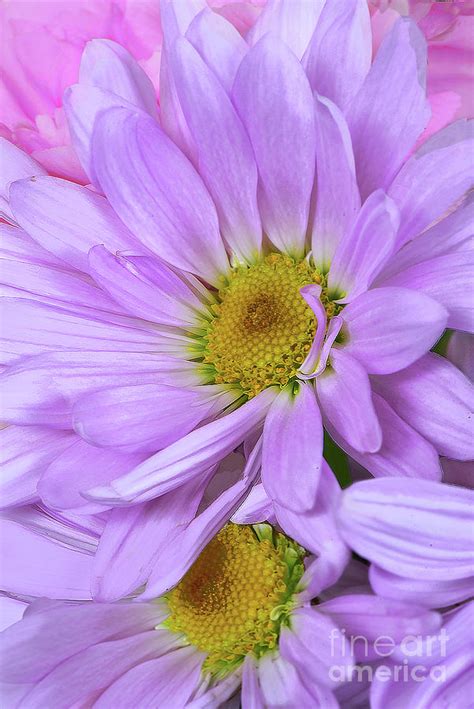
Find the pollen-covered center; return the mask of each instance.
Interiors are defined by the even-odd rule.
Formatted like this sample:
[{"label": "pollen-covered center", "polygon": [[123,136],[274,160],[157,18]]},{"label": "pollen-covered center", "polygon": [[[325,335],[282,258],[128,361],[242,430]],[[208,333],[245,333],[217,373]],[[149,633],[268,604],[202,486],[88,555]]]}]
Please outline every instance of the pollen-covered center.
[{"label": "pollen-covered center", "polygon": [[251,652],[257,657],[277,646],[280,626],[287,618],[292,606],[292,597],[303,573],[303,550],[284,535],[274,532],[268,524],[255,527],[228,524],[207,546],[176,588],[166,597],[171,612],[166,624],[170,630],[184,634],[188,642],[207,654],[204,670],[222,676],[233,669]]},{"label": "pollen-covered center", "polygon": [[214,368],[214,383],[237,384],[249,398],[254,396],[268,386],[275,385],[284,386],[294,377],[309,352],[316,330],[316,322],[313,312],[300,294],[300,289],[306,285],[315,283],[323,286],[322,300],[329,315],[334,314],[335,304],[327,299],[324,277],[306,260],[297,261],[285,255],[272,253],[254,266],[240,266],[234,269],[229,279],[219,292],[218,303],[213,306],[213,319],[209,322],[204,339],[205,347],[204,362]]}]

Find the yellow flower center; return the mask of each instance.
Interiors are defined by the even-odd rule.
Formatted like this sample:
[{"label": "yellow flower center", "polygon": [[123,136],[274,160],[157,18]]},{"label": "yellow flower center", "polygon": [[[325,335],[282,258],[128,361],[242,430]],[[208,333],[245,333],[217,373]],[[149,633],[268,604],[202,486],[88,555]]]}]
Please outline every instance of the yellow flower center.
[{"label": "yellow flower center", "polygon": [[316,318],[299,292],[302,287],[313,283],[321,285],[323,289],[321,297],[329,317],[335,314],[338,306],[328,298],[325,278],[306,260],[298,261],[286,255],[272,253],[254,266],[237,266],[218,294],[218,303],[212,306],[214,316],[207,325],[203,336],[204,346],[203,362],[212,367],[214,383],[238,385],[249,398],[256,395],[266,387],[274,385],[284,386],[294,377],[309,352],[316,330]]},{"label": "yellow flower center", "polygon": [[303,563],[304,550],[295,543],[265,524],[253,527],[228,524],[207,546],[179,584],[166,596],[171,613],[165,624],[171,631],[184,634],[188,642],[208,655],[203,669],[217,676],[224,676],[244,660],[249,652],[258,657],[277,646],[281,624],[286,621],[293,606],[292,599],[304,570]]}]

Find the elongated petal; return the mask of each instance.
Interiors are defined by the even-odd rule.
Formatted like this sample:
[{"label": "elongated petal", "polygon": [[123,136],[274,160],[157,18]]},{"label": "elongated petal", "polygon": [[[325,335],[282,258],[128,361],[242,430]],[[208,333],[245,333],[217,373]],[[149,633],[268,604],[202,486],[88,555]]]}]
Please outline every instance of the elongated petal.
[{"label": "elongated petal", "polygon": [[89,269],[95,280],[122,306],[133,315],[150,320],[157,323],[185,328],[191,326],[196,326],[197,318],[196,310],[203,308],[202,304],[192,291],[180,277],[162,261],[145,256],[131,257],[111,254],[104,246],[99,245],[90,250],[89,257]]},{"label": "elongated petal", "polygon": [[[85,395],[76,402],[72,412],[74,429],[87,441],[93,445],[111,447],[118,451],[152,453],[169,445],[193,430],[212,410],[214,403],[213,398],[216,393],[213,388],[201,387],[194,389],[173,387],[160,384],[131,385],[99,390]],[[224,400],[221,407],[225,407]]]},{"label": "elongated petal", "polygon": [[[132,667],[157,656],[160,647],[158,631],[150,630],[131,637],[118,640],[111,640],[94,645],[62,662],[37,684],[24,700],[32,706],[61,706],[61,703],[71,706],[88,702],[92,703],[98,695]],[[90,671],[93,666],[94,672]]]},{"label": "elongated petal", "polygon": [[323,459],[320,483],[315,506],[310,512],[296,513],[285,507],[275,504],[275,513],[278,523],[285,532],[307,549],[318,556],[309,563],[301,582],[303,589],[298,596],[303,601],[308,601],[317,596],[325,589],[334,585],[341,575],[348,562],[350,555],[348,548],[338,533],[335,509],[339,503],[341,491],[337,480],[327,464]]},{"label": "elongated petal", "polygon": [[473,588],[473,578],[438,581],[398,576],[372,564],[370,568],[369,575],[371,586],[378,595],[396,600],[400,600],[420,606],[441,608],[451,606],[467,600],[472,596]]},{"label": "elongated petal", "polygon": [[[42,612],[28,613],[21,622],[12,626],[2,635],[2,664],[0,671],[2,680],[27,683],[38,681],[63,661],[75,654],[97,643],[110,639],[126,638],[152,629],[166,617],[161,604],[126,604],[58,604],[47,612],[48,632],[44,632],[45,619]],[[31,645],[33,641],[38,642],[38,652],[31,653]]]},{"label": "elongated petal", "polygon": [[328,696],[322,705],[317,701],[318,687],[311,684],[311,692],[306,689],[306,685],[302,682],[295,666],[284,658],[278,653],[267,653],[261,657],[258,666],[259,682],[264,699],[264,706],[289,706],[293,704],[297,706],[324,706],[330,709],[335,709],[337,704],[334,698],[331,703]]},{"label": "elongated petal", "polygon": [[227,269],[227,258],[218,230],[217,217],[211,199],[200,178],[186,158],[151,118],[121,109],[114,109],[101,115],[97,122],[94,137],[94,163],[102,188],[119,216],[146,246],[165,260],[180,268],[196,273],[212,283]]},{"label": "elongated petal", "polygon": [[103,602],[116,600],[124,597],[136,590],[147,581],[154,567],[155,559],[163,545],[173,545],[186,524],[194,518],[207,481],[197,480],[186,484],[179,489],[150,502],[112,511],[100,540],[95,558],[94,573],[92,588],[95,600]]},{"label": "elongated petal", "polygon": [[316,321],[316,331],[309,351],[305,359],[299,369],[303,378],[311,376],[317,369],[326,333],[327,318],[327,314],[320,298],[322,291],[321,285],[311,284],[300,289],[300,293],[308,305],[313,311]]},{"label": "elongated petal", "polygon": [[44,538],[57,542],[62,546],[88,554],[93,555],[97,548],[98,540],[104,529],[105,525],[104,519],[99,516],[87,515],[80,515],[73,512],[55,512],[40,503],[32,505],[26,505],[6,511],[3,516],[21,525],[28,530]]},{"label": "elongated petal", "polygon": [[353,98],[361,88],[371,65],[372,51],[370,17],[367,3],[363,0],[333,0],[326,3],[320,17],[316,28],[303,60],[304,65],[313,90],[334,102],[344,112]]},{"label": "elongated petal", "polygon": [[230,697],[232,697],[241,686],[241,676],[239,671],[234,671],[223,679],[209,686],[203,694],[199,693],[197,697],[187,704],[188,709],[208,709],[208,707],[221,706],[227,704]]},{"label": "elongated petal", "polygon": [[47,174],[42,166],[12,143],[8,141],[4,138],[0,136],[0,164],[2,169],[0,180],[0,213],[8,220],[15,221],[9,205],[9,198],[10,184],[15,181],[24,179],[34,176],[44,175]]},{"label": "elongated petal", "polygon": [[308,221],[309,206],[315,167],[315,139],[313,99],[308,81],[300,64],[292,53],[282,42],[271,36],[266,36],[250,51],[241,63],[234,85],[233,98],[250,138],[254,150],[260,177],[259,190],[259,202],[264,230],[276,247],[293,255],[302,255]]},{"label": "elongated petal", "polygon": [[262,481],[268,495],[281,505],[297,512],[313,509],[319,483],[322,460],[323,434],[321,416],[312,385],[303,383],[295,394],[288,386],[277,397],[270,408],[265,421],[263,437]]},{"label": "elongated petal", "polygon": [[27,503],[38,498],[37,485],[39,480],[51,461],[55,459],[61,452],[73,444],[75,436],[68,432],[56,431],[41,427],[15,426],[10,426],[0,431],[2,472],[2,477],[0,482],[1,506],[6,507]]},{"label": "elongated petal", "polygon": [[347,117],[352,136],[358,179],[362,197],[366,198],[374,189],[388,187],[428,122],[430,113],[425,96],[426,54],[426,41],[413,20],[401,18],[383,41],[364,83],[348,109]]},{"label": "elongated petal", "polygon": [[[350,670],[353,664],[353,659],[349,643],[331,618],[321,612],[311,608],[299,608],[291,614],[291,629],[286,626],[282,628],[280,640],[281,653],[284,658],[301,670],[304,675],[310,677],[312,683],[330,687],[335,685],[331,677],[330,667],[335,665],[350,676]],[[345,627],[343,622],[340,627]]]},{"label": "elongated petal", "polygon": [[155,455],[139,466],[130,474],[116,480],[109,486],[96,488],[90,491],[89,496],[102,502],[123,505],[132,500],[141,502],[158,496],[179,486],[196,475],[200,475],[211,466],[220,460],[244,440],[249,433],[263,421],[270,405],[277,393],[272,388],[262,391],[258,396],[246,403],[235,411],[201,427]]},{"label": "elongated petal", "polygon": [[55,256],[49,251],[45,249],[28,235],[25,231],[18,226],[14,226],[6,223],[0,223],[0,228],[1,246],[0,251],[2,258],[30,262],[39,263],[37,264],[66,268],[66,263]]},{"label": "elongated petal", "polygon": [[89,554],[79,551],[69,549],[55,541],[39,535],[12,520],[0,519],[2,562],[0,572],[2,590],[20,596],[46,597],[54,599],[77,600],[87,600],[91,598],[91,587],[93,557]]},{"label": "elongated petal", "polygon": [[155,566],[151,574],[145,591],[140,597],[147,599],[156,597],[169,591],[181,579],[201,553],[205,547],[227,522],[246,496],[249,488],[253,482],[261,465],[261,446],[257,445],[251,455],[239,480],[221,493],[210,505],[190,522],[175,539],[175,544],[166,544],[161,547],[155,561]]},{"label": "elongated petal", "polygon": [[369,374],[387,374],[407,367],[428,351],[437,341],[446,327],[447,311],[433,299],[415,290],[405,288],[390,287],[374,289],[362,294],[343,310],[344,327],[343,332],[347,338],[344,342],[344,350],[357,359]]},{"label": "elongated petal", "polygon": [[0,600],[0,618],[1,622],[0,626],[1,632],[23,618],[22,617],[25,610],[28,606],[28,604],[16,599],[10,598],[4,595]]},{"label": "elongated petal", "polygon": [[454,332],[449,341],[446,355],[449,360],[458,368],[472,381],[474,381],[474,338],[470,333]]},{"label": "elongated petal", "polygon": [[246,259],[251,261],[257,258],[261,246],[262,232],[257,204],[257,170],[251,145],[243,126],[224,88],[190,43],[183,39],[178,39],[169,54],[169,67],[172,72],[179,100],[196,148],[196,160],[201,175],[216,205],[222,233],[228,245],[240,260]]},{"label": "elongated petal", "polygon": [[242,706],[246,709],[264,709],[263,698],[259,685],[257,667],[252,655],[247,655],[244,661],[242,676]]},{"label": "elongated petal", "polygon": [[157,117],[157,107],[156,94],[152,83],[144,71],[123,46],[107,39],[95,39],[87,43],[82,55],[80,69],[80,84],[88,86],[96,86],[119,96],[147,112],[153,117]]},{"label": "elongated petal", "polygon": [[[81,309],[77,308],[75,312],[68,312],[59,308],[21,299],[3,299],[3,325],[5,329],[4,363],[11,362],[21,356],[57,350],[127,351],[144,352],[159,348],[159,339],[153,332],[135,328],[133,321],[123,318],[121,323],[107,321],[102,319],[94,319],[94,312],[86,308]],[[98,311],[97,315],[107,317],[107,313]]]},{"label": "elongated petal", "polygon": [[238,67],[248,50],[248,45],[231,22],[227,21],[224,17],[206,8],[197,15],[191,23],[186,33],[186,37],[197,50],[210,69],[214,72],[226,90],[230,94]]},{"label": "elongated petal", "polygon": [[323,413],[330,423],[348,444],[360,452],[376,452],[382,444],[382,434],[372,400],[369,379],[363,367],[352,357],[342,350],[333,349],[330,358],[331,367],[326,369],[324,373],[317,379],[317,392]]},{"label": "elongated petal", "polygon": [[472,224],[474,220],[474,196],[466,199],[460,207],[446,217],[403,246],[397,253],[392,256],[376,280],[376,285],[383,285],[390,277],[415,265],[436,257],[460,251],[467,251],[472,235]]},{"label": "elongated petal", "polygon": [[262,483],[258,483],[253,486],[245,500],[232,517],[232,521],[237,524],[255,524],[267,521],[272,524],[273,514],[273,502],[268,496]]},{"label": "elongated petal", "polygon": [[463,330],[469,332],[474,332],[474,312],[473,303],[469,294],[474,295],[473,285],[474,263],[474,250],[470,249],[433,258],[410,267],[394,275],[384,282],[388,285],[399,286],[417,290],[442,304],[448,313],[447,327]]},{"label": "elongated petal", "polygon": [[82,166],[90,181],[98,190],[102,189],[94,166],[92,140],[97,120],[101,113],[112,108],[124,108],[141,112],[140,108],[132,104],[126,99],[116,94],[97,86],[76,84],[67,88],[63,97],[63,104],[68,123],[72,146]]},{"label": "elongated petal", "polygon": [[53,266],[38,264],[34,259],[28,260],[3,259],[0,253],[0,265],[2,280],[0,287],[0,295],[9,297],[26,298],[47,304],[58,305],[66,309],[76,305],[102,309],[120,311],[116,304],[83,274],[79,272]]},{"label": "elongated petal", "polygon": [[355,166],[350,135],[345,119],[335,104],[320,95],[315,100],[316,144],[316,205],[312,231],[312,250],[315,263],[325,271],[328,270],[338,244],[351,227],[360,208],[360,197],[355,174]]},{"label": "elongated petal", "polygon": [[337,597],[324,602],[319,607],[320,611],[328,614],[339,627],[347,630],[348,635],[356,636],[362,634],[368,641],[375,641],[380,634],[389,635],[395,643],[401,642],[407,635],[427,635],[438,631],[441,625],[441,617],[439,613],[429,611],[413,604],[395,600],[391,600],[367,594],[351,594]]},{"label": "elongated petal", "polygon": [[392,252],[399,223],[399,217],[397,209],[393,202],[382,190],[378,190],[369,197],[362,207],[352,228],[338,244],[330,269],[328,279],[329,288],[338,295],[341,302],[350,302],[366,290],[371,284],[387,260]]},{"label": "elongated petal", "polygon": [[76,436],[76,441],[63,452],[55,457],[46,470],[38,486],[38,491],[45,503],[53,509],[68,510],[73,510],[82,514],[100,512],[105,508],[101,505],[85,500],[81,493],[85,491],[94,485],[107,483],[119,474],[128,472],[143,459],[143,456],[122,454],[114,450],[94,447]]},{"label": "elongated petal", "polygon": [[375,387],[402,418],[431,442],[440,454],[454,459],[467,460],[474,458],[474,444],[473,415],[474,397],[471,383],[460,371],[444,358],[429,352],[408,368],[400,372],[384,377],[377,377],[374,382]]},{"label": "elongated petal", "polygon": [[314,0],[310,2],[301,2],[296,3],[291,0],[269,0],[248,35],[247,39],[252,46],[268,33],[276,36],[286,44],[299,59],[301,60],[316,27],[322,10],[325,4],[325,0]]},{"label": "elongated petal", "polygon": [[11,206],[17,221],[31,237],[49,251],[73,266],[84,271],[88,270],[87,255],[91,247],[99,243],[104,244],[113,251],[140,247],[127,229],[117,217],[105,199],[101,196],[81,186],[54,177],[39,177],[14,183],[11,188]]},{"label": "elongated petal", "polygon": [[197,651],[191,646],[178,649],[159,658],[148,661],[138,665],[120,677],[110,688],[105,691],[95,703],[96,709],[105,709],[112,706],[123,709],[134,704],[145,707],[155,704],[159,706],[165,706],[171,696],[176,706],[186,706],[188,699],[200,684],[201,667],[206,655]]},{"label": "elongated petal", "polygon": [[434,447],[422,436],[402,419],[381,396],[373,392],[372,400],[382,431],[382,445],[376,453],[362,453],[349,446],[333,428],[329,426],[329,432],[336,442],[342,448],[361,465],[376,477],[392,476],[397,477],[402,476],[435,480],[441,480],[442,474],[438,453]]},{"label": "elongated petal", "polygon": [[341,534],[354,550],[382,568],[398,575],[421,579],[450,580],[472,576],[474,572],[474,556],[471,543],[471,529],[473,513],[474,491],[430,481],[386,478],[355,483],[344,493],[338,515]]},{"label": "elongated petal", "polygon": [[472,186],[474,179],[474,168],[472,158],[474,147],[474,121],[461,120],[448,126],[434,135],[408,160],[394,180],[388,192],[399,208],[401,215],[401,224],[396,243],[400,246],[418,235],[457,203]]},{"label": "elongated petal", "polygon": [[[411,642],[403,658],[400,653],[396,659],[401,663],[409,663],[410,668],[421,681],[404,683],[394,681],[393,677],[386,682],[375,676],[371,688],[370,701],[374,709],[399,709],[401,700],[406,705],[416,706],[420,709],[429,709],[430,707],[468,704],[470,700],[472,679],[472,635],[471,631],[474,607],[472,602],[449,614],[440,634],[436,637],[429,636],[423,639],[416,649]],[[413,665],[419,665],[421,661],[424,672],[420,675]]]},{"label": "elongated petal", "polygon": [[44,425],[59,429],[70,429],[72,421],[72,403],[85,393],[103,388],[121,387],[132,382],[136,385],[162,383],[177,387],[199,385],[202,381],[194,363],[165,356],[143,352],[82,350],[78,351],[54,352],[23,358],[16,364],[9,367],[0,377],[2,389],[1,417],[4,422],[22,425]]}]

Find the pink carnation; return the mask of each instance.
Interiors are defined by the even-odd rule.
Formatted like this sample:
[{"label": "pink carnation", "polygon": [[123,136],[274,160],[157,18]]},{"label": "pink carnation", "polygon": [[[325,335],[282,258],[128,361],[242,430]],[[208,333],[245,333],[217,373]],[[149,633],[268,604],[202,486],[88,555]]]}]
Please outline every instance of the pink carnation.
[{"label": "pink carnation", "polygon": [[[0,82],[0,134],[33,156],[51,174],[86,184],[88,180],[70,144],[69,132],[62,105],[64,89],[79,80],[81,55],[87,42],[98,37],[114,40],[130,50],[158,90],[162,37],[159,3],[148,0],[76,0],[61,3],[58,13],[58,1],[8,0],[0,6],[3,51],[0,56],[2,75]],[[261,0],[234,2],[227,0],[209,0],[208,4],[233,23],[240,32],[246,32],[257,17]]]}]

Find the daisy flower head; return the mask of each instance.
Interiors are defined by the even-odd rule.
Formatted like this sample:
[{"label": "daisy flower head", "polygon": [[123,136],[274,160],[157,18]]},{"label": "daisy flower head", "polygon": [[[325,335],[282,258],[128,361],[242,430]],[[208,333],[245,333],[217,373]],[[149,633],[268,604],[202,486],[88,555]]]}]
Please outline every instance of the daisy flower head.
[{"label": "daisy flower head", "polygon": [[14,706],[25,707],[86,705],[96,707],[164,706],[181,707],[217,707],[233,696],[239,696],[243,707],[293,705],[339,706],[335,695],[341,682],[330,671],[335,664],[349,680],[354,666],[354,656],[342,626],[351,621],[371,636],[382,620],[394,613],[404,631],[435,632],[442,622],[438,613],[374,596],[368,587],[358,588],[354,571],[339,586],[319,567],[316,580],[311,559],[304,549],[267,523],[250,526],[229,524],[214,537],[178,584],[163,595],[147,602],[132,598],[115,603],[69,603],[43,600],[32,603],[23,619],[6,629],[0,637],[3,654],[1,673],[4,690]]},{"label": "daisy flower head", "polygon": [[[292,512],[307,513],[315,507],[321,480],[324,426],[336,443],[373,474],[441,479],[439,455],[464,460],[472,457],[469,406],[472,394],[468,379],[446,360],[429,351],[447,327],[469,331],[473,325],[468,293],[472,263],[468,242],[473,203],[466,195],[472,184],[472,125],[462,119],[416,147],[431,116],[425,94],[426,42],[413,21],[401,17],[372,58],[369,14],[365,1],[325,3],[269,2],[245,40],[223,17],[195,4],[163,2],[161,19],[164,33],[159,116],[154,95],[139,68],[123,48],[103,39],[86,47],[80,83],[67,90],[65,103],[74,146],[94,188],[85,188],[43,175],[11,184],[8,207],[17,226],[7,228],[14,262],[7,285],[12,298],[6,307],[9,344],[5,421],[16,424],[73,429],[80,440],[65,452],[62,470],[74,470],[74,497],[99,506],[125,506],[149,501],[200,479],[243,441],[250,445],[262,431],[262,483],[272,501]],[[45,471],[38,489],[53,505],[67,504],[69,482],[57,466]],[[109,459],[94,482],[84,463],[98,452]],[[38,280],[26,287],[22,278],[35,264]],[[112,462],[120,455],[122,475]]]}]

